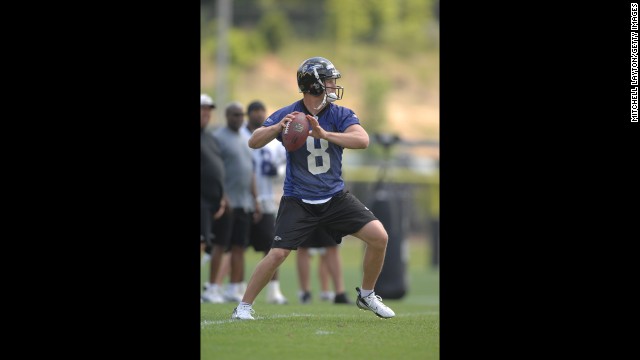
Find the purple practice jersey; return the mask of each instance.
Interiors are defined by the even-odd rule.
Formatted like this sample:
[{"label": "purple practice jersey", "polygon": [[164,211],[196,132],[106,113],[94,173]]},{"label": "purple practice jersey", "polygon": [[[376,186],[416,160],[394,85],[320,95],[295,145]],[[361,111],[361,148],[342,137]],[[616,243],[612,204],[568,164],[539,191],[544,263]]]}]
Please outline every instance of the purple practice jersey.
[{"label": "purple practice jersey", "polygon": [[[306,200],[318,200],[330,198],[344,189],[344,182],[341,176],[342,172],[342,161],[343,147],[329,142],[324,139],[316,139],[309,135],[306,145],[293,152],[287,152],[286,174],[284,184],[283,196],[291,196]],[[327,132],[344,132],[349,126],[360,123],[354,112],[348,108],[329,103],[317,116],[319,124]],[[276,124],[289,113],[297,111],[309,114],[301,99],[292,104],[278,110],[269,116],[262,125],[266,127]],[[282,133],[277,136],[278,141],[282,142]]]}]

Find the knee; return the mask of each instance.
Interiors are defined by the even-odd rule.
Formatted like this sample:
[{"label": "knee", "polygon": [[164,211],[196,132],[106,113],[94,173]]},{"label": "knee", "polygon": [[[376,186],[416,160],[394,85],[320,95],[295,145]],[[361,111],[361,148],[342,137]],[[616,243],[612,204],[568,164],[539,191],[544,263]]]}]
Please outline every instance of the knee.
[{"label": "knee", "polygon": [[380,248],[386,248],[388,243],[388,236],[387,232],[383,229],[381,233],[381,234],[378,235],[376,239],[377,243]]},{"label": "knee", "polygon": [[380,221],[373,221],[368,224],[358,233],[355,235],[365,241],[369,246],[379,250],[385,250],[388,242],[388,235],[385,228]]},{"label": "knee", "polygon": [[272,260],[280,264],[281,263],[287,258],[291,251],[291,250],[287,249],[277,248],[272,248],[267,255],[267,256],[271,257]]},{"label": "knee", "polygon": [[388,236],[386,232],[381,232],[383,233],[380,233],[370,237],[366,240],[367,246],[371,247],[377,250],[381,250],[383,251],[386,249],[388,241]]}]

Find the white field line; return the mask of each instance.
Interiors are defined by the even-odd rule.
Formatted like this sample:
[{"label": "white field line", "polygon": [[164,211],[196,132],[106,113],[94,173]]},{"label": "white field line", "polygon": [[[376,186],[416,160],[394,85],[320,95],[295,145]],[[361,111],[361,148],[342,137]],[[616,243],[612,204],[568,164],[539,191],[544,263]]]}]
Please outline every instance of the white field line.
[{"label": "white field line", "polygon": [[[268,317],[256,316],[256,320],[266,320],[280,318],[308,317],[344,317],[344,314],[315,314],[294,313],[290,314],[278,314],[272,315]],[[242,320],[236,320],[229,319],[225,320],[205,320],[201,322],[201,330],[211,326],[218,325],[240,322]],[[428,311],[424,312],[402,313],[396,315],[396,317],[407,317],[421,315],[439,315],[439,311]],[[330,333],[330,332],[319,330],[315,333],[319,335],[324,335]]]},{"label": "white field line", "polygon": [[317,330],[315,334],[318,335],[327,335],[332,334],[334,333],[330,331],[318,330]]}]

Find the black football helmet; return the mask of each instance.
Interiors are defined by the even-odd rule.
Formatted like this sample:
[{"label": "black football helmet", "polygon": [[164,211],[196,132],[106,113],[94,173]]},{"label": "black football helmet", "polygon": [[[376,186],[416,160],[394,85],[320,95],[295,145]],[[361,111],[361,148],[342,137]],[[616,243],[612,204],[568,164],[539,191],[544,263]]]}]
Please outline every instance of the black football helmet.
[{"label": "black football helmet", "polygon": [[299,89],[303,93],[308,93],[315,96],[319,96],[324,94],[326,89],[330,89],[329,93],[333,93],[337,96],[331,100],[338,100],[342,99],[344,88],[340,86],[332,87],[326,87],[324,81],[326,79],[337,79],[341,77],[340,73],[330,61],[322,57],[313,57],[304,61],[299,67],[297,71],[297,81]]}]

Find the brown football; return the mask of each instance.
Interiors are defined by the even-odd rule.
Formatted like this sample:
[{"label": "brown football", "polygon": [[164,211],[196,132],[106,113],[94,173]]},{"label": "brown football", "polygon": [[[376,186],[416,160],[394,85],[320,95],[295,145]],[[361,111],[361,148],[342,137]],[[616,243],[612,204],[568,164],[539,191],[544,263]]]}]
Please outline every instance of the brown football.
[{"label": "brown football", "polygon": [[289,122],[287,126],[282,131],[282,141],[287,151],[291,152],[297,150],[305,144],[308,136],[309,132],[310,125],[304,113],[298,112],[293,120]]}]

